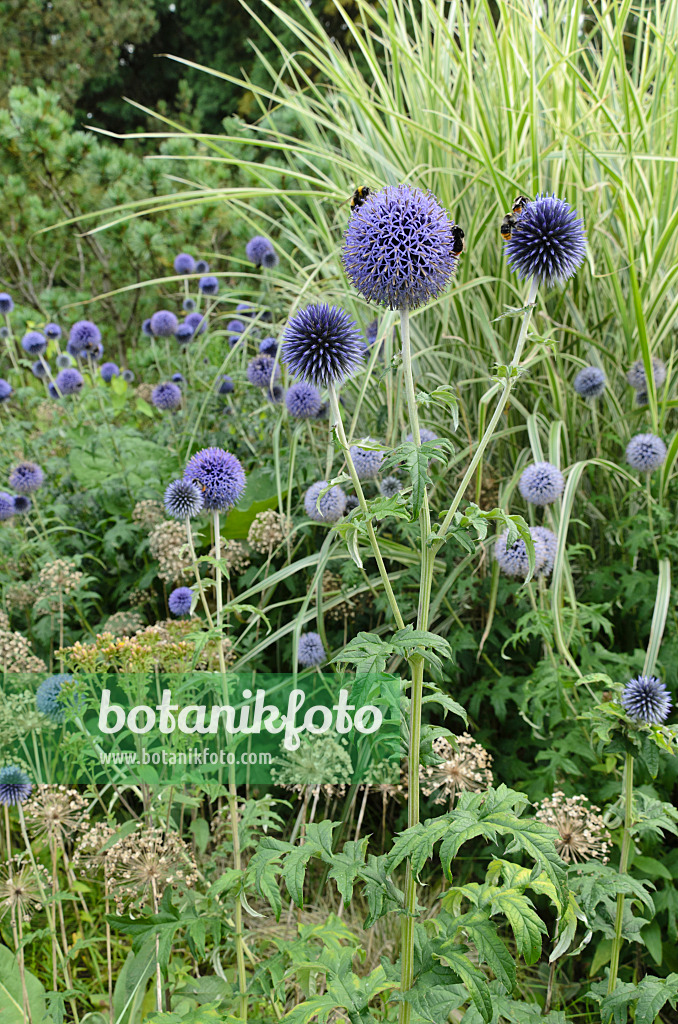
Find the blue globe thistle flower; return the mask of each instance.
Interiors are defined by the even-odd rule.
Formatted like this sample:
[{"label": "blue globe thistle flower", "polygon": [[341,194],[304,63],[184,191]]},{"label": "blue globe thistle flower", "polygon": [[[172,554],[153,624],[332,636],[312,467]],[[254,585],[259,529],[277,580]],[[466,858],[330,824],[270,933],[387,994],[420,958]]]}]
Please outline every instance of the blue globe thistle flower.
[{"label": "blue globe thistle flower", "polygon": [[3,325],[4,326],[0,326],[0,339],[7,339],[10,335],[10,331],[7,326]]},{"label": "blue globe thistle flower", "polygon": [[148,336],[152,336],[151,323],[151,318],[146,318],[148,319],[144,319],[141,326],[142,332]]},{"label": "blue globe thistle flower", "polygon": [[46,678],[39,687],[36,693],[36,706],[38,711],[46,716],[59,725],[64,722],[66,708],[62,699],[61,693],[64,683],[73,683],[73,676],[65,674],[56,674]]},{"label": "blue globe thistle flower", "polygon": [[375,342],[378,336],[379,330],[379,323],[378,319],[374,319],[368,326],[366,330],[366,338],[368,346],[372,346]]},{"label": "blue globe thistle flower", "polygon": [[[508,529],[497,539],[494,550],[494,556],[500,568],[507,576],[522,579],[527,577],[529,570],[529,561],[526,543],[523,538],[518,538],[512,545],[507,545]],[[535,574],[540,572],[543,568],[547,557],[546,546],[541,538],[532,534],[535,557]]]},{"label": "blue globe thistle flower", "polygon": [[631,439],[626,449],[626,461],[633,468],[642,472],[651,473],[662,465],[667,455],[667,449],[663,440],[651,433],[637,434]]},{"label": "blue globe thistle flower", "polygon": [[60,371],[55,379],[56,390],[62,395],[71,395],[80,391],[84,383],[84,379],[81,373],[75,368],[69,367]]},{"label": "blue globe thistle flower", "polygon": [[120,375],[119,367],[113,362],[104,362],[100,368],[100,376],[105,383],[111,383],[112,378]]},{"label": "blue globe thistle flower", "polygon": [[193,256],[187,253],[179,253],[175,258],[173,263],[174,269],[177,274],[191,274],[195,273],[196,267],[196,262]]},{"label": "blue globe thistle flower", "polygon": [[199,279],[198,286],[201,293],[207,295],[217,295],[219,291],[219,282],[217,278],[213,276],[204,276]]},{"label": "blue globe thistle flower", "polygon": [[0,804],[7,806],[13,806],[25,802],[29,797],[33,787],[28,775],[17,766],[8,765],[0,768]]},{"label": "blue globe thistle flower", "polygon": [[[630,385],[636,390],[647,396],[647,379],[643,359],[636,360],[627,373],[627,379]],[[652,357],[652,372],[655,388],[661,387],[664,383],[666,379],[667,373],[666,367],[663,361],[656,357]]]},{"label": "blue globe thistle flower", "polygon": [[190,325],[194,333],[200,334],[204,333],[207,327],[207,322],[205,316],[197,311],[193,313],[189,313],[185,318],[185,323]]},{"label": "blue globe thistle flower", "polygon": [[268,355],[274,358],[277,354],[279,346],[277,339],[273,337],[266,337],[259,343],[259,354]]},{"label": "blue globe thistle flower", "polygon": [[346,505],[345,510],[347,514],[354,509],[359,507],[359,500],[356,495],[348,495],[346,498]]},{"label": "blue globe thistle flower", "polygon": [[319,495],[328,485],[327,481],[318,481],[309,487],[304,496],[304,508],[307,515],[316,522],[323,523],[334,523],[343,517],[346,506],[346,496],[343,490],[337,485],[332,488],[318,500]]},{"label": "blue globe thistle flower", "polygon": [[193,599],[193,593],[191,589],[187,587],[178,587],[171,592],[168,599],[169,610],[176,616],[185,616],[190,614],[191,607]]},{"label": "blue globe thistle flower", "polygon": [[257,268],[261,267],[272,268],[278,264],[279,259],[271,241],[267,238],[263,236],[255,236],[246,244],[246,255],[248,260],[254,264]]},{"label": "blue globe thistle flower", "polygon": [[318,633],[314,632],[309,632],[299,636],[298,651],[298,661],[301,666],[306,667],[313,667],[322,664],[326,659],[326,653],[321,639]]},{"label": "blue globe thistle flower", "polygon": [[123,370],[121,375],[123,380],[127,383],[131,383],[135,381],[135,376],[133,372],[129,369]]},{"label": "blue globe thistle flower", "polygon": [[[427,428],[420,427],[420,438],[422,444],[439,439],[438,435],[433,431]],[[406,436],[406,441],[413,443],[414,439],[412,432],[409,432]]]},{"label": "blue globe thistle flower", "polygon": [[289,412],[292,416],[302,419],[315,418],[320,410],[322,404],[320,392],[312,385],[302,382],[298,382],[291,385],[287,392],[285,401]]},{"label": "blue globe thistle flower", "polygon": [[195,272],[201,274],[208,274],[210,267],[206,260],[201,259],[196,261]]},{"label": "blue globe thistle flower", "polygon": [[273,404],[279,404],[282,402],[284,395],[284,391],[281,385],[274,385],[267,389],[265,393],[266,399]]},{"label": "blue globe thistle flower", "polygon": [[573,275],[584,261],[586,248],[586,236],[582,222],[567,202],[552,195],[539,195],[525,206],[505,246],[509,266],[518,273],[520,278],[534,277],[548,285],[562,283]]},{"label": "blue globe thistle flower", "polygon": [[606,384],[606,378],[604,372],[596,366],[587,366],[580,370],[575,377],[573,384],[574,389],[582,398],[598,398],[603,394]]},{"label": "blue globe thistle flower", "polygon": [[0,313],[6,315],[12,312],[14,308],[14,304],[12,298],[8,293],[0,292]]},{"label": "blue globe thistle flower", "polygon": [[173,374],[171,378],[170,378],[173,383],[180,384],[184,383],[184,378],[181,373],[177,372],[177,373]]},{"label": "blue globe thistle flower", "polygon": [[388,498],[392,498],[402,490],[402,483],[396,476],[388,476],[383,479],[380,485],[380,492],[383,497]]},{"label": "blue globe thistle flower", "polygon": [[520,493],[528,503],[538,506],[544,506],[555,502],[562,494],[564,487],[564,477],[560,470],[550,462],[538,462],[526,468],[522,473],[519,484]]},{"label": "blue globe thistle flower", "polygon": [[363,357],[360,344],[360,334],[356,324],[345,311],[337,307],[323,304],[310,306],[295,314],[289,321],[283,334],[282,359],[289,367],[292,374],[318,387],[326,387],[332,384],[339,384],[360,366]]},{"label": "blue globe thistle flower", "polygon": [[32,374],[38,379],[43,379],[47,377],[48,373],[46,365],[39,359],[32,364],[31,369]]},{"label": "blue globe thistle flower", "polygon": [[256,310],[251,304],[246,302],[242,302],[237,305],[236,310],[236,314],[241,317],[246,317],[248,318],[256,316]]},{"label": "blue globe thistle flower", "polygon": [[0,401],[5,401],[12,395],[13,389],[9,382],[3,378],[0,378]]},{"label": "blue globe thistle flower", "polygon": [[[376,477],[379,473],[385,452],[363,448],[358,445],[352,445],[349,450],[358,478],[362,480],[370,479]],[[369,442],[374,440],[372,438],[368,438]]]},{"label": "blue globe thistle flower", "polygon": [[231,319],[226,325],[226,329],[228,333],[238,335],[242,334],[245,330],[245,324],[239,319]]},{"label": "blue globe thistle flower", "polygon": [[177,479],[168,485],[164,495],[164,505],[168,514],[175,519],[182,520],[195,517],[203,510],[204,502],[202,490],[198,484],[185,479]]},{"label": "blue globe thistle flower", "polygon": [[195,300],[189,297],[185,297],[182,303],[182,309],[186,312],[192,312],[196,309],[196,304]]},{"label": "blue globe thistle flower", "polygon": [[195,338],[195,331],[192,325],[185,321],[179,323],[175,332],[175,336],[178,343],[184,345],[189,343]]},{"label": "blue globe thistle flower", "polygon": [[544,560],[539,569],[535,571],[535,575],[549,576],[553,569],[558,548],[558,542],[556,534],[548,528],[538,526],[530,528],[530,533],[535,544],[535,554],[537,550],[537,541],[542,542],[544,553]]},{"label": "blue globe thistle flower", "polygon": [[58,370],[69,368],[73,365],[73,360],[68,353],[61,353],[55,358],[56,365]]},{"label": "blue globe thistle flower", "polygon": [[199,451],[189,460],[183,478],[196,483],[202,490],[205,510],[224,510],[234,506],[243,494],[246,484],[245,472],[239,460],[232,454],[220,448],[212,447]]},{"label": "blue globe thistle flower", "polygon": [[53,322],[47,323],[44,329],[44,333],[47,338],[51,340],[55,340],[61,337],[62,333],[61,327],[57,324]]},{"label": "blue globe thistle flower", "polygon": [[227,375],[221,375],[218,381],[218,387],[217,389],[218,393],[223,395],[233,393],[234,389],[234,383],[231,377]]},{"label": "blue globe thistle flower", "polygon": [[169,337],[175,334],[178,326],[178,319],[173,312],[166,310],[158,310],[152,316],[150,322],[150,329],[152,334],[157,337]]},{"label": "blue globe thistle flower", "polygon": [[347,276],[355,288],[367,299],[394,309],[404,307],[415,309],[440,295],[448,284],[455,270],[457,261],[454,254],[455,225],[434,195],[406,185],[399,185],[372,192],[361,206],[351,215],[345,235],[342,260]]},{"label": "blue globe thistle flower", "polygon": [[9,476],[8,481],[11,487],[20,494],[29,494],[39,489],[44,484],[44,474],[41,468],[35,462],[27,461],[19,464],[13,468]]},{"label": "blue globe thistle flower", "polygon": [[630,717],[648,724],[660,724],[666,720],[670,712],[672,704],[671,696],[666,687],[660,680],[652,676],[640,676],[629,681],[622,690],[621,705]]},{"label": "blue globe thistle flower", "polygon": [[0,492],[0,521],[5,521],[11,518],[15,514],[14,497],[6,492]]},{"label": "blue globe thistle flower", "polygon": [[47,347],[47,340],[43,334],[37,331],[28,331],[23,337],[21,343],[22,347],[27,354],[31,356],[38,356],[44,353]]},{"label": "blue globe thistle flower", "polygon": [[75,357],[85,357],[96,352],[101,344],[101,333],[96,324],[88,320],[81,320],[73,324],[69,333],[69,339],[67,345],[67,350],[69,354]]},{"label": "blue globe thistle flower", "polygon": [[153,390],[151,396],[152,405],[161,410],[175,410],[181,405],[182,399],[182,394],[180,388],[175,384],[171,382],[164,382],[157,385]]},{"label": "blue globe thistle flower", "polygon": [[32,507],[32,501],[27,495],[16,495],[13,500],[14,504],[14,514],[26,514]]},{"label": "blue globe thistle flower", "polygon": [[280,368],[271,356],[263,355],[257,355],[249,363],[247,367],[247,378],[250,383],[261,388],[266,388],[270,386],[272,379],[277,380],[280,376]]}]

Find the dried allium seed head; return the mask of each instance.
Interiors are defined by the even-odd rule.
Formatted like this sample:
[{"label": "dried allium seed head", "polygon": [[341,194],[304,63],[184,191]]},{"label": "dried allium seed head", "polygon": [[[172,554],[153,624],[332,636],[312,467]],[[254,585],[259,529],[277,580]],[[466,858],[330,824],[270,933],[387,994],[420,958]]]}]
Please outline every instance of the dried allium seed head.
[{"label": "dried allium seed head", "polygon": [[179,836],[154,827],[145,827],[140,824],[137,830],[121,839],[109,849],[108,854],[113,866],[110,877],[112,891],[118,912],[122,913],[126,907],[140,908],[148,904],[156,911],[164,891],[169,887],[183,890],[194,887],[198,879],[197,867],[189,849]]},{"label": "dried allium seed head", "polygon": [[82,828],[90,813],[90,802],[76,790],[63,785],[41,784],[36,787],[32,796],[25,806],[25,815],[29,833],[35,836],[43,835],[53,838],[63,839]]},{"label": "dried allium seed head", "polygon": [[[14,857],[0,868],[0,920],[9,913],[11,922],[20,921],[29,922],[33,914],[42,908],[40,889],[44,892],[49,891],[50,885],[49,875],[43,867],[37,864],[35,869],[30,863],[25,862],[19,857]],[[40,875],[39,882],[36,876],[36,868]]]},{"label": "dried allium seed head", "polygon": [[279,546],[288,536],[292,528],[292,521],[274,509],[269,509],[256,515],[250,527],[247,539],[248,543],[253,550],[265,554],[269,554]]},{"label": "dried allium seed head", "polygon": [[562,791],[556,791],[551,798],[547,798],[542,801],[535,815],[537,819],[557,829],[556,850],[565,862],[581,862],[596,858],[606,864],[609,859],[607,855],[610,848],[610,835],[599,812],[600,808],[590,803],[584,795],[566,797]]},{"label": "dried allium seed head", "polygon": [[453,804],[457,793],[464,791],[480,791],[491,786],[493,782],[493,774],[491,770],[492,756],[466,732],[456,737],[458,753],[445,737],[436,737],[432,745],[434,751],[443,761],[435,766],[420,766],[420,777],[423,783],[422,791],[427,797],[435,794],[434,803],[442,803],[449,802],[450,808]]}]

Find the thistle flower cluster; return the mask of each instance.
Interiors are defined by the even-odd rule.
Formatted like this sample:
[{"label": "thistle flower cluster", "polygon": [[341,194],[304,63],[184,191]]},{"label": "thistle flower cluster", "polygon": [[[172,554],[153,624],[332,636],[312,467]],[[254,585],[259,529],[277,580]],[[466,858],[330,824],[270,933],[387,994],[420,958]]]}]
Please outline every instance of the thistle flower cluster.
[{"label": "thistle flower cluster", "polygon": [[175,589],[170,593],[168,600],[169,609],[172,614],[178,616],[185,616],[190,614],[191,608],[193,601],[193,591],[188,587],[183,586]]},{"label": "thistle flower cluster", "polygon": [[200,278],[198,284],[199,291],[203,294],[210,296],[217,295],[219,291],[219,279],[212,275],[207,275]]},{"label": "thistle flower cluster", "polygon": [[383,479],[380,484],[380,494],[386,498],[391,498],[396,496],[401,491],[403,486],[401,481],[396,476],[388,476]]},{"label": "thistle flower cluster", "polygon": [[261,388],[270,388],[272,381],[278,380],[281,374],[279,366],[271,356],[261,354],[252,358],[247,367],[246,373],[249,383]]},{"label": "thistle flower cluster", "polygon": [[574,390],[582,397],[588,399],[598,398],[603,394],[606,384],[606,378],[604,372],[596,366],[587,366],[580,370],[575,377],[573,384]]},{"label": "thistle flower cluster", "polygon": [[246,475],[240,461],[232,454],[220,448],[212,447],[201,450],[189,460],[184,473],[184,480],[196,483],[202,489],[204,508],[213,511],[222,511],[233,507],[243,495],[246,485]]},{"label": "thistle flower cluster", "polygon": [[438,804],[447,803],[452,807],[457,793],[465,791],[478,791],[489,788],[493,784],[492,756],[466,732],[456,737],[457,752],[445,737],[438,736],[433,740],[432,747],[434,752],[441,760],[440,764],[433,766],[420,766],[420,778],[422,782],[422,791],[427,797],[435,794],[433,802]]},{"label": "thistle flower cluster", "polygon": [[562,283],[574,274],[584,261],[586,250],[586,236],[582,222],[567,202],[552,195],[540,195],[527,204],[520,215],[505,246],[509,266],[522,278],[533,277],[547,285]]},{"label": "thistle flower cluster", "polygon": [[165,520],[153,528],[149,535],[149,550],[152,557],[158,561],[158,577],[167,583],[178,582],[191,575],[192,561],[188,548],[185,528],[180,522]]},{"label": "thistle flower cluster", "polygon": [[113,378],[120,375],[120,370],[117,364],[113,362],[106,362],[101,365],[99,372],[102,380],[106,383],[110,383]]},{"label": "thistle flower cluster", "polygon": [[[358,478],[362,480],[372,479],[376,477],[380,471],[384,456],[383,451],[360,447],[359,445],[352,445],[349,450],[350,456],[354,466]],[[379,443],[370,438],[365,439],[371,443]]]},{"label": "thistle flower cluster", "polygon": [[538,462],[526,468],[522,473],[519,484],[520,493],[528,503],[538,506],[544,506],[555,502],[562,494],[564,487],[564,477],[558,468],[549,462]]},{"label": "thistle flower cluster", "polygon": [[35,462],[21,462],[11,470],[8,480],[11,487],[20,494],[25,495],[31,494],[40,488],[44,482],[44,474],[41,468]]},{"label": "thistle flower cluster", "polygon": [[[527,547],[524,539],[520,537],[509,546],[508,542],[508,529],[499,536],[494,549],[494,555],[501,569],[507,576],[523,580],[527,578],[529,571],[529,561]],[[534,548],[535,564],[534,573],[535,577],[542,576],[547,577],[552,571],[557,551],[557,537],[552,531],[544,527],[532,527],[530,533]]]},{"label": "thistle flower cluster", "polygon": [[604,864],[608,863],[611,837],[600,814],[600,808],[590,803],[584,795],[566,797],[562,791],[554,791],[552,798],[545,798],[539,805],[535,816],[537,820],[541,821],[557,830],[556,849],[563,861],[576,863],[596,859],[601,860]]},{"label": "thistle flower cluster", "polygon": [[362,362],[363,356],[357,324],[340,308],[323,304],[309,306],[295,314],[288,322],[282,338],[282,360],[289,368],[292,375],[319,388],[340,383],[355,372]]},{"label": "thistle flower cluster", "polygon": [[50,676],[42,682],[37,691],[35,701],[37,710],[56,724],[60,724],[64,722],[69,701],[62,701],[62,689],[66,683],[73,683],[73,677],[66,674],[58,674]]},{"label": "thistle flower cluster", "polygon": [[33,787],[32,783],[28,775],[18,767],[11,764],[0,768],[0,804],[7,806],[12,806],[25,803],[29,797]]},{"label": "thistle flower cluster", "polygon": [[302,381],[291,385],[285,397],[286,405],[291,416],[302,419],[317,418],[322,406],[321,394],[315,386]]},{"label": "thistle flower cluster", "polygon": [[304,495],[304,508],[307,515],[316,522],[323,523],[336,523],[344,514],[346,506],[346,494],[338,485],[333,486],[320,498],[320,493],[328,487],[327,481],[319,481],[310,486]]},{"label": "thistle flower cluster", "polygon": [[61,370],[57,375],[53,384],[49,384],[49,392],[52,397],[69,396],[78,393],[82,388],[84,384],[84,379],[81,373],[76,369],[72,367],[68,367]]},{"label": "thistle flower cluster", "polygon": [[279,258],[270,240],[263,236],[255,236],[248,241],[246,248],[246,258],[258,268],[262,267],[268,269],[273,269],[279,264]]},{"label": "thistle flower cluster", "polygon": [[29,356],[34,357],[42,355],[46,351],[47,345],[47,339],[41,332],[35,331],[28,331],[23,337],[21,341],[21,345],[23,349]]},{"label": "thistle flower cluster", "polygon": [[292,521],[284,515],[273,509],[269,509],[261,512],[256,515],[251,525],[248,533],[247,542],[252,549],[262,554],[269,554],[277,548],[289,535],[292,528]]},{"label": "thistle flower cluster", "polygon": [[[643,360],[639,358],[631,367],[627,373],[627,379],[632,388],[636,391],[636,404],[641,405],[647,404],[648,399],[648,386],[647,377]],[[653,381],[656,390],[664,384],[667,374],[666,367],[662,360],[653,356],[651,360]]]},{"label": "thistle flower cluster", "polygon": [[621,701],[622,706],[631,719],[647,724],[660,724],[668,718],[672,704],[671,696],[665,685],[658,678],[651,676],[640,676],[629,681],[625,686],[622,692]]},{"label": "thistle flower cluster", "polygon": [[663,440],[651,433],[635,435],[629,442],[626,449],[626,461],[633,468],[644,473],[650,473],[657,469],[664,463],[667,453],[667,449]]},{"label": "thistle flower cluster", "polygon": [[168,485],[164,497],[164,508],[170,516],[178,520],[192,519],[202,511],[204,504],[202,489],[196,483],[183,479],[177,479]]},{"label": "thistle flower cluster", "polygon": [[314,667],[320,665],[325,661],[327,656],[321,639],[318,633],[313,631],[300,635],[298,646],[298,661],[301,666],[306,667]]},{"label": "thistle flower cluster", "polygon": [[170,337],[175,334],[178,326],[178,318],[174,313],[168,310],[158,310],[151,316],[149,326],[151,334],[156,337]]},{"label": "thistle flower cluster", "polygon": [[187,253],[179,253],[175,258],[173,264],[174,269],[177,274],[186,275],[195,273],[196,269],[196,262],[193,256]]},{"label": "thistle flower cluster", "polygon": [[103,353],[103,347],[101,339],[101,332],[96,324],[88,320],[76,321],[70,329],[68,342],[66,347],[68,354],[76,358],[98,360]]},{"label": "thistle flower cluster", "polygon": [[152,405],[161,410],[174,410],[180,408],[182,401],[182,393],[178,385],[170,381],[158,384],[152,391],[151,398]]}]

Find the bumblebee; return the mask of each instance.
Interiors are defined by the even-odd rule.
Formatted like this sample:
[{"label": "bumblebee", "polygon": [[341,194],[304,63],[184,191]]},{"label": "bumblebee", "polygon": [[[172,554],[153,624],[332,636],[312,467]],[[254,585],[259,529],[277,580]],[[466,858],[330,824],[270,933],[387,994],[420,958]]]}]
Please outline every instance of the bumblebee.
[{"label": "bumblebee", "polygon": [[459,261],[465,249],[464,236],[464,231],[456,224],[453,230],[452,248],[453,266],[453,273],[456,273],[458,269]]},{"label": "bumblebee", "polygon": [[350,204],[351,212],[353,212],[363,204],[371,193],[371,189],[366,186],[359,186],[354,192],[350,199]]},{"label": "bumblebee", "polygon": [[512,236],[512,232],[516,222],[516,217],[512,214],[506,214],[502,222],[500,229],[501,235],[504,241],[510,240]]},{"label": "bumblebee", "polygon": [[518,217],[524,210],[530,201],[528,197],[521,195],[519,195],[514,201],[512,205],[512,213],[514,217]]}]

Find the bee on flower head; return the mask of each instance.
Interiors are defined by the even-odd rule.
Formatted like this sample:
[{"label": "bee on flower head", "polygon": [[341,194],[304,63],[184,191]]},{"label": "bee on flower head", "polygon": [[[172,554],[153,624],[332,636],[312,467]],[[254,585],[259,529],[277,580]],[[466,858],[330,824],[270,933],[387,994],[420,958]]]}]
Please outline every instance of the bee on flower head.
[{"label": "bee on flower head", "polygon": [[364,203],[372,191],[368,186],[358,186],[350,198],[350,207],[352,213]]},{"label": "bee on flower head", "polygon": [[464,233],[463,229],[456,224],[453,229],[452,250],[452,254],[454,261],[454,265],[453,274],[456,274],[458,270],[460,258],[465,250]]},{"label": "bee on flower head", "polygon": [[513,202],[511,212],[506,214],[503,220],[500,228],[500,232],[504,241],[510,240],[513,232],[522,213],[530,201],[528,197],[520,195]]}]

